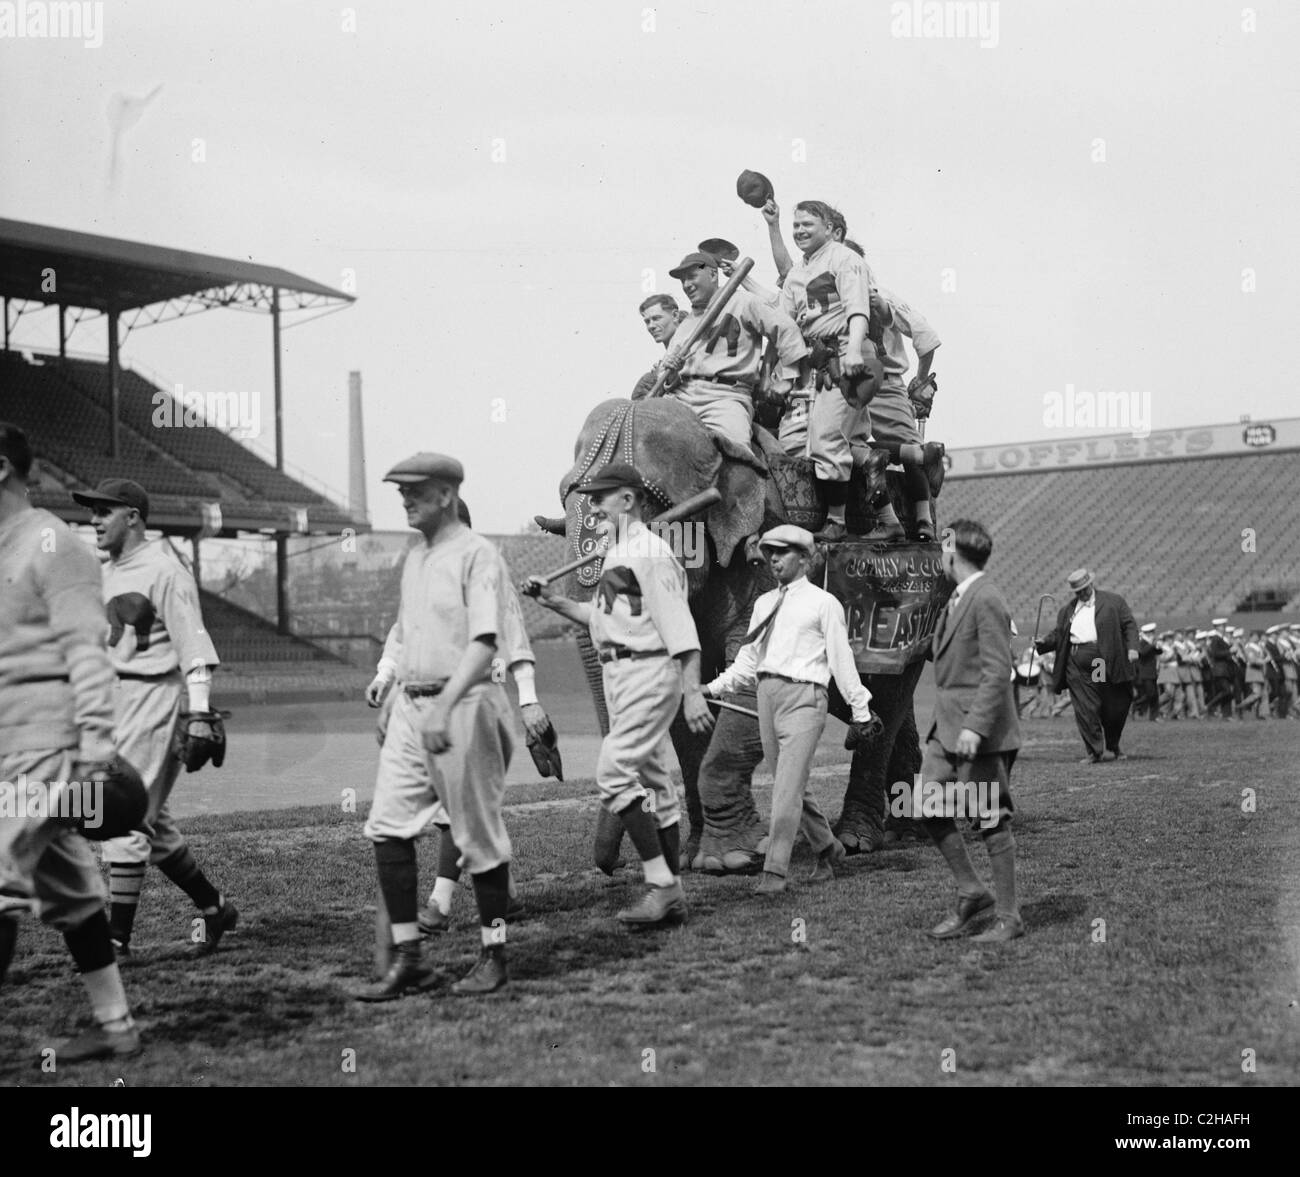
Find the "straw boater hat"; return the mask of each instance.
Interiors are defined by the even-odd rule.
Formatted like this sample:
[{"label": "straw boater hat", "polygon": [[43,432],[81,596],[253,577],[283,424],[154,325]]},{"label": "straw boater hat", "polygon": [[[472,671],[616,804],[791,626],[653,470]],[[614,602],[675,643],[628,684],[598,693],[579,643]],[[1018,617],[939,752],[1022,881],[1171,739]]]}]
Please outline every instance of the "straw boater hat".
[{"label": "straw boater hat", "polygon": [[1067,582],[1072,592],[1077,592],[1093,584],[1093,575],[1087,568],[1081,568],[1068,575]]}]

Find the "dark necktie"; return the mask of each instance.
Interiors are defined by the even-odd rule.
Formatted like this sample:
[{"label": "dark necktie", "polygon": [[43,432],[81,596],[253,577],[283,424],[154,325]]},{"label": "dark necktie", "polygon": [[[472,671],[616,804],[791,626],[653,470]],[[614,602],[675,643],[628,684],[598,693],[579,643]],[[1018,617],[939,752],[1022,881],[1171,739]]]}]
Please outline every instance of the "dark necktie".
[{"label": "dark necktie", "polygon": [[779,591],[776,604],[772,611],[757,625],[747,634],[744,640],[744,644],[749,644],[770,634],[770,628],[785,599],[788,590],[787,586],[782,586]]}]

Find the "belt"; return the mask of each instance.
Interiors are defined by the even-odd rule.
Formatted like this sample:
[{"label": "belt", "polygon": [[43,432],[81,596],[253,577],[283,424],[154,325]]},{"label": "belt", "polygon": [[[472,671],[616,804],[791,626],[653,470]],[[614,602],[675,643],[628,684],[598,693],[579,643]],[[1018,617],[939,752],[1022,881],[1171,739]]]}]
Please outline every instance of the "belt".
[{"label": "belt", "polygon": [[116,672],[118,679],[128,681],[160,681],[170,678],[179,674],[179,667],[172,670],[151,674],[123,671]]},{"label": "belt", "polygon": [[434,697],[441,694],[446,684],[446,679],[436,682],[416,682],[404,684],[402,689],[409,698]]},{"label": "belt", "polygon": [[797,685],[823,685],[810,680],[800,680],[786,675],[773,672],[758,672],[757,677],[759,680],[774,679]]},{"label": "belt", "polygon": [[706,375],[697,373],[686,377],[687,380],[741,388],[751,392],[754,386],[753,379],[742,379],[734,376],[722,375]]},{"label": "belt", "polygon": [[42,682],[70,682],[69,677],[64,674],[51,674],[49,675],[42,675],[32,678],[27,679],[22,683],[13,685],[27,685]]},{"label": "belt", "polygon": [[598,655],[600,663],[610,663],[620,659],[639,660],[667,656],[667,650],[663,648],[649,651],[638,651],[620,646],[611,646],[600,649]]},{"label": "belt", "polygon": [[1071,650],[1075,650],[1090,647],[1094,647],[1098,644],[1095,640],[1091,642],[1087,642],[1077,643],[1071,642],[1070,645]]}]

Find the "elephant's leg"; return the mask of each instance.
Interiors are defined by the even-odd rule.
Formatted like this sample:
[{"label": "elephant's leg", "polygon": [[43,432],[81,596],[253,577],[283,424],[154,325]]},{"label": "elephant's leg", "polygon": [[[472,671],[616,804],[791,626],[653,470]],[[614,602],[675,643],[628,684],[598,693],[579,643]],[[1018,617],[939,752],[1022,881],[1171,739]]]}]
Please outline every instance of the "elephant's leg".
[{"label": "elephant's leg", "polygon": [[[700,769],[699,779],[704,818],[704,834],[700,849],[702,870],[747,873],[761,869],[762,859],[757,848],[768,831],[758,813],[752,795],[752,773],[764,758],[757,720],[726,710],[721,710]],[[756,699],[751,695],[740,695],[736,701],[752,710],[756,709]]]},{"label": "elephant's leg", "polygon": [[[902,721],[894,740],[886,777],[886,785],[889,789],[897,782],[912,782],[921,769],[922,756],[916,722],[913,698],[909,695],[901,705]],[[911,817],[896,815],[890,805],[885,822],[885,842],[907,836],[923,837],[924,831]],[[889,800],[894,798],[890,793]]]},{"label": "elephant's leg", "polygon": [[[911,729],[915,732],[912,698],[924,664],[919,662],[909,667],[900,675],[871,675],[866,683],[872,694],[872,710],[883,720],[884,730],[874,739],[854,752],[841,814],[833,828],[849,853],[872,852],[882,845],[888,802],[888,788],[894,779],[911,780],[911,775],[897,778],[889,775],[897,765],[892,754],[900,732],[904,730],[908,717],[912,716]],[[838,699],[839,707],[843,713],[843,701]]]}]

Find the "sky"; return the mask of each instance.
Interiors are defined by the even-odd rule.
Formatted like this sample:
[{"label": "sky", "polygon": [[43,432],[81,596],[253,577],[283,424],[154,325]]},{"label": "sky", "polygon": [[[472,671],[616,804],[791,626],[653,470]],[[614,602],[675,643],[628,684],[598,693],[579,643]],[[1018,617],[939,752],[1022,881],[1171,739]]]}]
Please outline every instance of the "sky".
[{"label": "sky", "polygon": [[[459,456],[479,531],[514,533],[535,513],[559,513],[558,487],[584,417],[600,399],[625,395],[658,354],[635,310],[649,292],[682,293],[666,272],[704,237],[725,236],[754,258],[759,280],[775,281],[764,221],[734,195],[737,173],[750,167],[772,178],[787,230],[796,199],[824,198],[843,210],[880,283],[923,313],[944,341],[933,363],[941,387],[927,435],[959,447],[1060,437],[1044,405],[1068,387],[1149,394],[1153,430],[1298,414],[1289,348],[1299,295],[1300,5],[1193,0],[983,3],[974,35],[925,36],[924,4],[811,2],[361,3],[104,0],[98,47],[67,39],[5,37],[0,2],[0,216],[273,264],[336,287],[355,280],[356,305],[284,333],[287,459],[343,494],[347,487],[347,372],[363,372],[369,504],[376,528],[405,527],[386,469],[418,449]],[[221,310],[131,332],[122,357],[170,388],[251,392],[264,400],[262,449],[272,451],[270,317]],[[117,177],[111,181],[109,114],[115,95],[142,97],[162,86],[120,138]],[[54,315],[24,316],[15,344],[54,346]],[[102,322],[77,330],[72,349],[105,355]]]}]

